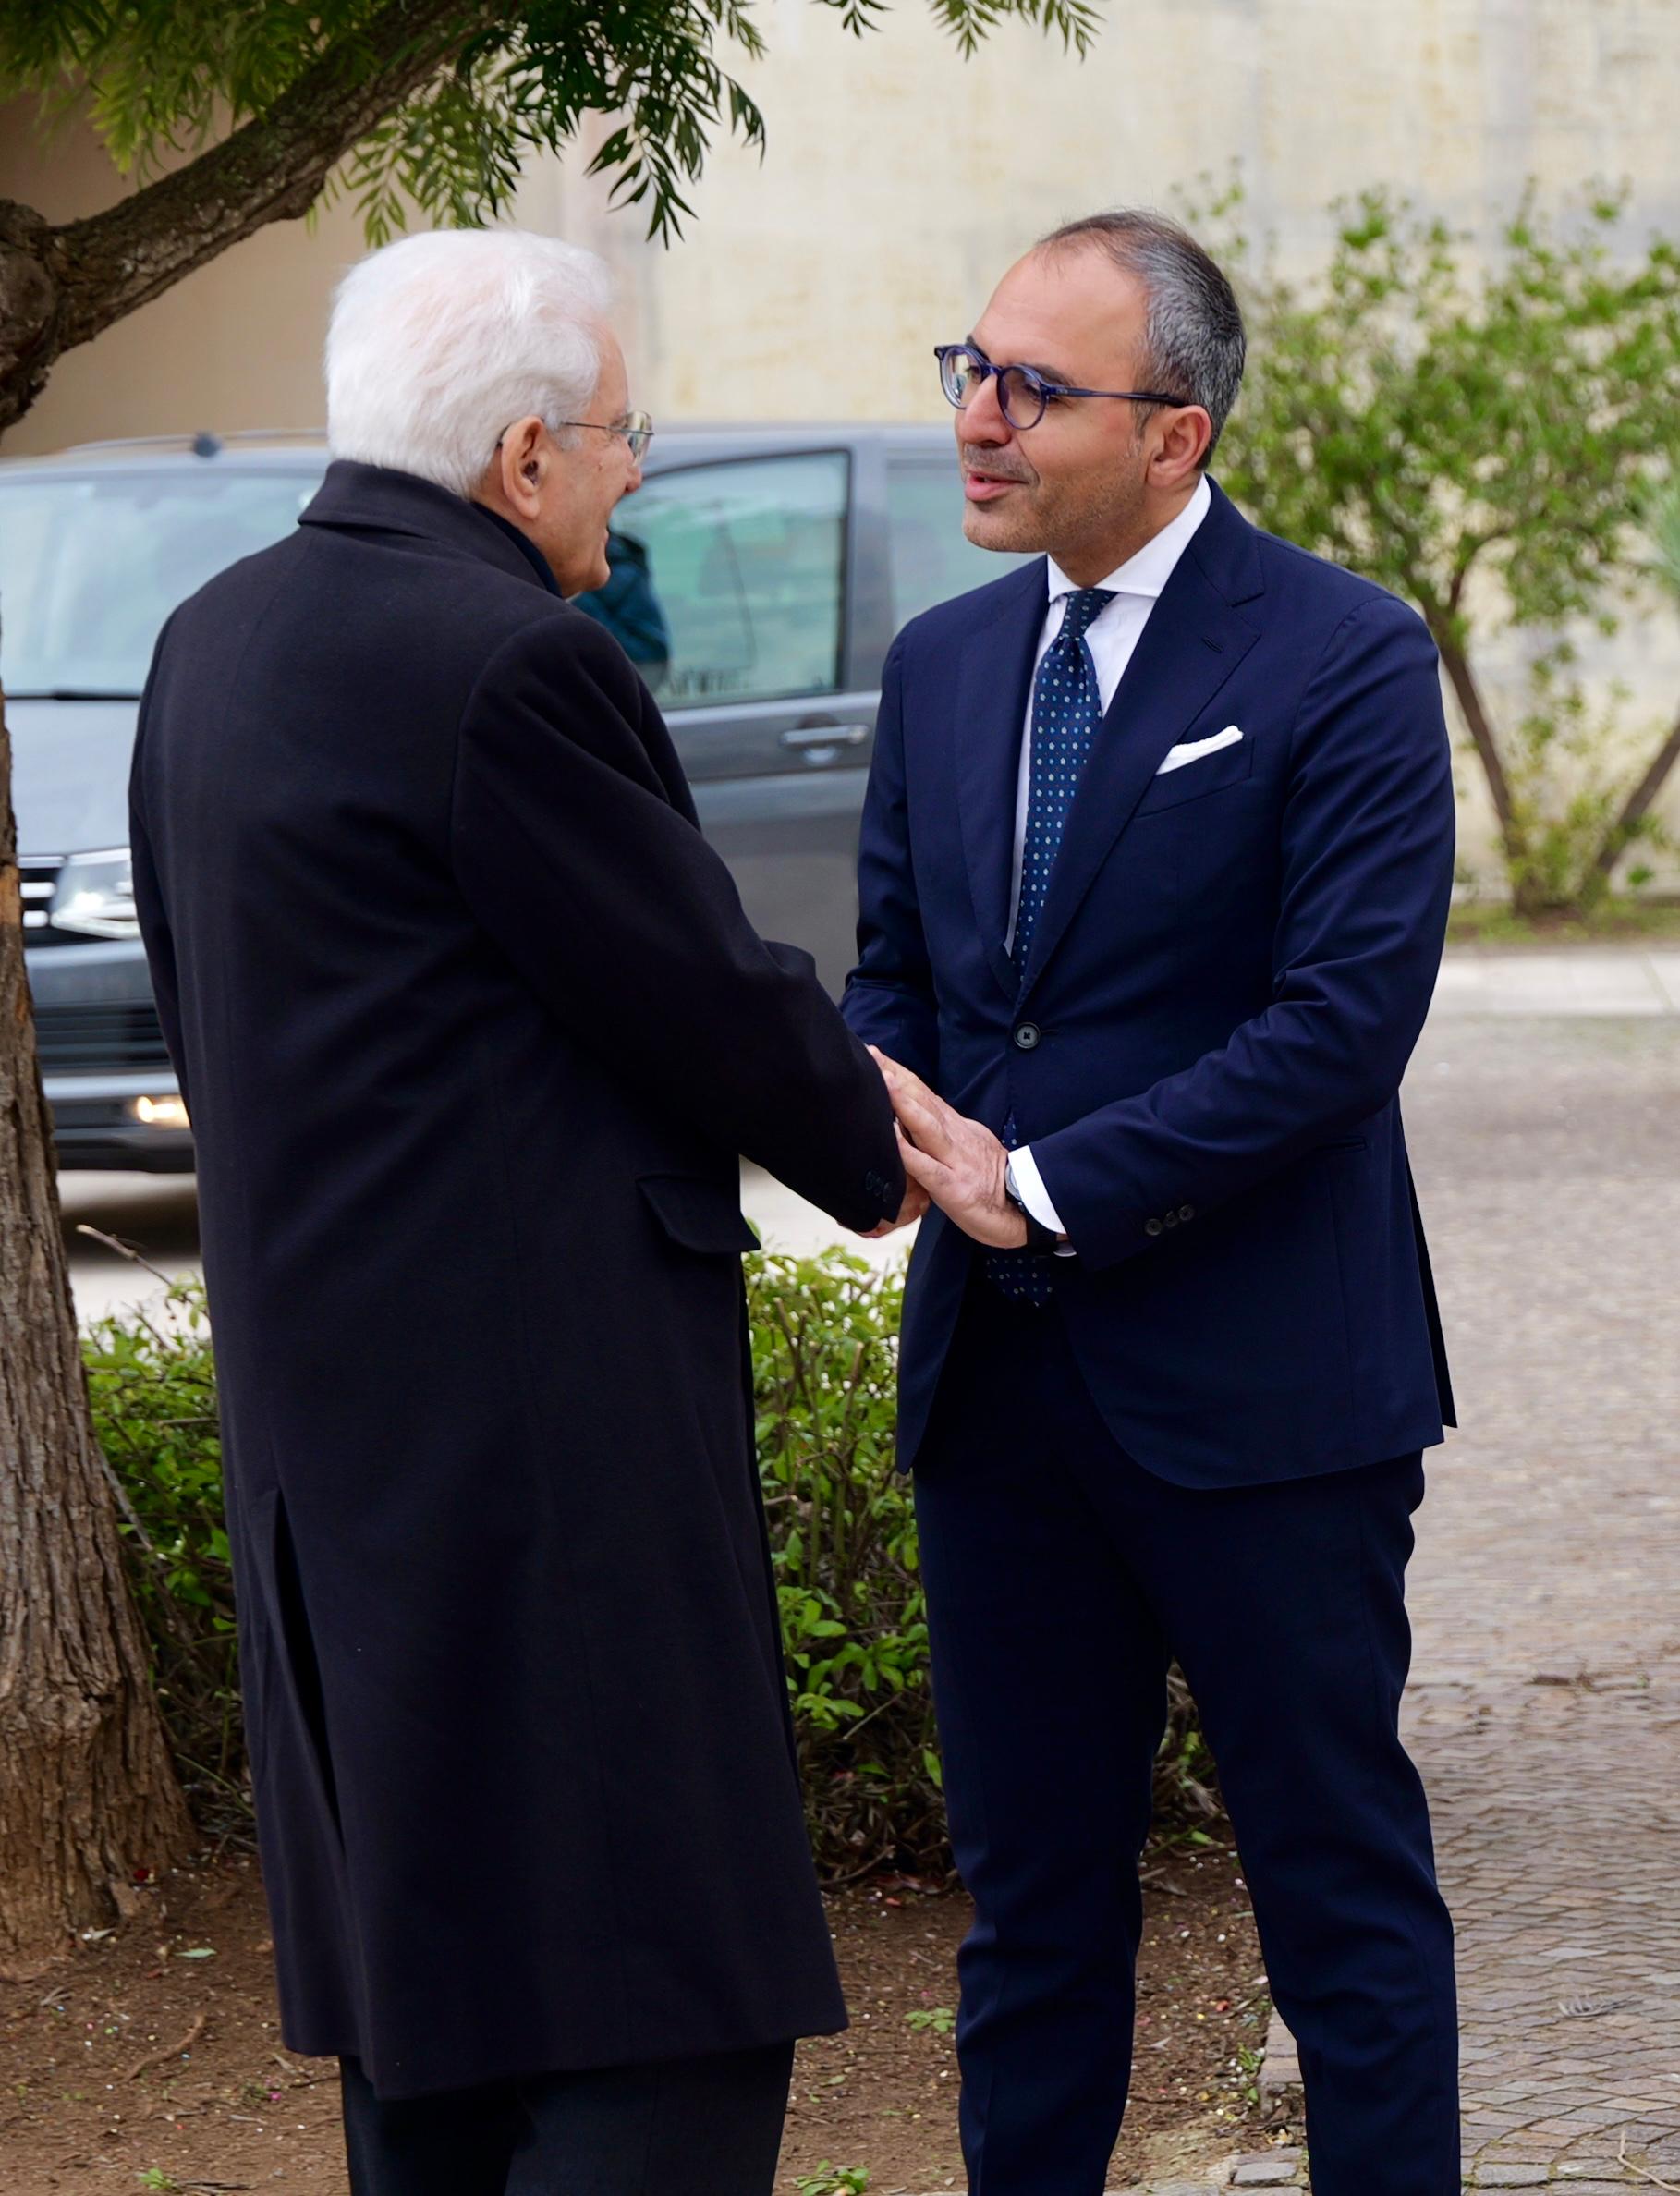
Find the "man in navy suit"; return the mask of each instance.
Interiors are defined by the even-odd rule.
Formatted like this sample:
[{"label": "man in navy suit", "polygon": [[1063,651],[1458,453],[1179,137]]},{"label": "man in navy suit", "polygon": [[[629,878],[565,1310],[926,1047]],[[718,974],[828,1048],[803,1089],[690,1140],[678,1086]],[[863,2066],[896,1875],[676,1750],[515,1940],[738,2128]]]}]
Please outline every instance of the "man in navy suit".
[{"label": "man in navy suit", "polygon": [[970,336],[941,350],[975,543],[1044,556],[910,623],[889,653],[860,858],[860,948],[846,1014],[887,1067],[912,1177],[933,1201],[909,1274],[902,1344],[901,1461],[914,1468],[953,1840],[977,1917],[961,1956],[962,2130],[973,2196],[1097,2196],[1129,2084],[1141,1850],[1170,1658],[1188,1675],[1218,1763],[1278,2005],[1299,2044],[1317,2196],[1455,2196],[1459,2183],[1453,1930],[1436,1885],[1426,1799],[1396,1729],[1410,1647],[1403,1589],[1426,1449],[1452,1421],[1449,1385],[1396,1095],[1432,994],[1453,876],[1454,799],[1434,648],[1417,616],[1377,588],[1250,527],[1205,470],[1242,378],[1244,328],[1228,282],[1191,238],[1155,214],[1118,213],[1061,229],[1008,273]]}]

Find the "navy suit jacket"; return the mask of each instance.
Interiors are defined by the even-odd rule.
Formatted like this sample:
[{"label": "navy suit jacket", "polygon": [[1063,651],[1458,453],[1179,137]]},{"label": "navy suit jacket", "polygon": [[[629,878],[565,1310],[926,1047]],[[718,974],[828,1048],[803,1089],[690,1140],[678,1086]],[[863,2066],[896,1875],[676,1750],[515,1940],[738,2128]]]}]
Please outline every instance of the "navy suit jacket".
[{"label": "navy suit jacket", "polygon": [[[1019,749],[1047,587],[1041,561],[930,611],[905,628],[889,653],[860,850],[859,958],[844,1001],[851,1029],[917,1071],[956,1108],[1000,1131],[1012,1113],[1078,1255],[1055,1266],[1058,1301],[1089,1389],[1118,1443],[1145,1468],[1187,1487],[1232,1486],[1355,1467],[1433,1445],[1453,1419],[1449,1380],[1396,1096],[1437,977],[1453,873],[1455,808],[1435,650],[1418,616],[1377,587],[1254,529],[1215,487],[1212,504],[1157,601],[1087,762],[1024,970],[1005,954]],[[899,1461],[915,1459],[977,1249],[937,1211],[920,1229],[907,1290],[901,1359]],[[1167,750],[1235,726],[1242,738],[1163,775]]]}]

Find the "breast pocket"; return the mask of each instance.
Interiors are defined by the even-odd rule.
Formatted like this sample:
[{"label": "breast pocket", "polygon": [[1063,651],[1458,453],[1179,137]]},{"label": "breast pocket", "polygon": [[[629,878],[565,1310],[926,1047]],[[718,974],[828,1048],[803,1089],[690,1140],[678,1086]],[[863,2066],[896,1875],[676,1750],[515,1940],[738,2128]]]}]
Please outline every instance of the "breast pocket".
[{"label": "breast pocket", "polygon": [[[1238,740],[1175,762],[1170,755],[1166,766],[1157,772],[1134,812],[1139,817],[1183,805],[1246,783],[1252,775],[1256,740],[1246,732]],[[1193,734],[1181,746],[1194,746],[1197,738]]]}]

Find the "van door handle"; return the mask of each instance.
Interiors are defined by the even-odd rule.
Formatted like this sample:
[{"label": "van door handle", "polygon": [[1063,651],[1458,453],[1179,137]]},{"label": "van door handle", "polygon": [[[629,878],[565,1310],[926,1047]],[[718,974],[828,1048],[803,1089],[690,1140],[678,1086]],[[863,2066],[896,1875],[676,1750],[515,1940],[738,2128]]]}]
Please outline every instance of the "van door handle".
[{"label": "van door handle", "polygon": [[833,722],[808,721],[782,730],[778,742],[785,748],[802,752],[813,761],[824,759],[823,750],[836,754],[841,749],[859,746],[870,738],[871,727],[866,724],[840,724]]}]

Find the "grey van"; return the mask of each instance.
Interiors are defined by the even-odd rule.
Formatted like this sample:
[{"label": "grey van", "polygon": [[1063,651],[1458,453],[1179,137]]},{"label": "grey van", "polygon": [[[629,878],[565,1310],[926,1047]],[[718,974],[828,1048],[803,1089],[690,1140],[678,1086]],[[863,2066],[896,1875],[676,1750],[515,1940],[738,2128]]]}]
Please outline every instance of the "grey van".
[{"label": "grey van", "polygon": [[[883,657],[895,628],[931,604],[1001,575],[1011,561],[971,547],[962,535],[960,487],[948,428],[847,427],[670,431],[652,443],[641,492],[620,506],[612,547],[613,583],[582,604],[616,632],[660,699],[693,787],[704,830],[732,868],[749,915],[763,933],[806,946],[836,993],[853,956],[856,845]],[[189,1170],[192,1142],[161,1035],[135,920],[126,838],[126,788],[137,702],[157,633],[172,607],[219,569],[285,534],[314,492],[328,459],[319,437],[202,435],[82,447],[0,464],[0,667],[11,735],[27,954],[45,1085],[62,1166]]]}]

